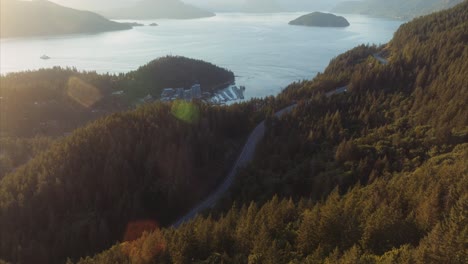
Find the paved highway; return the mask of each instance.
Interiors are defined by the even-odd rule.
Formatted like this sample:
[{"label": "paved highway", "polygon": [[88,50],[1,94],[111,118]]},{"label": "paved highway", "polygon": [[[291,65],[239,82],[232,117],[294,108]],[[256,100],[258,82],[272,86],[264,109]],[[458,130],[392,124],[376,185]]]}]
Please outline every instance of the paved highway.
[{"label": "paved highway", "polygon": [[384,65],[387,65],[389,63],[387,59],[383,58],[380,54],[381,53],[375,53],[377,54],[373,54],[373,57],[377,60]]},{"label": "paved highway", "polygon": [[[182,217],[177,221],[173,225],[173,227],[178,227],[183,223],[193,218],[205,209],[212,208],[221,197],[231,186],[239,169],[244,167],[253,159],[257,144],[264,138],[265,132],[265,121],[263,121],[256,126],[256,127],[250,134],[246,143],[244,146],[242,151],[235,163],[233,167],[230,171],[222,184],[209,196],[195,207],[188,213]],[[279,111],[275,115],[276,117],[280,117],[285,114],[290,112],[296,107],[296,103]]]}]

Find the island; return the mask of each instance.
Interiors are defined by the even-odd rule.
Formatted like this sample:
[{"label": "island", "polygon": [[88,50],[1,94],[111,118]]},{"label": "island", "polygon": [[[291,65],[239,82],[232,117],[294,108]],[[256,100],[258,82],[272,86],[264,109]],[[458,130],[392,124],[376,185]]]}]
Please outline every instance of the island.
[{"label": "island", "polygon": [[131,29],[132,25],[111,21],[95,13],[86,11],[82,11],[69,8],[44,0],[27,1],[11,0],[0,0],[0,38],[24,37],[71,34],[90,33],[97,33],[111,31]]},{"label": "island", "polygon": [[152,23],[147,26],[151,26],[154,27],[159,25],[156,23]]},{"label": "island", "polygon": [[132,5],[124,8],[120,8],[100,11],[100,13],[109,18],[114,19],[179,19],[191,19],[209,17],[215,16],[214,13],[207,11],[185,3],[179,0],[140,0]]},{"label": "island", "polygon": [[315,12],[302,16],[288,23],[291,25],[294,25],[320,27],[346,27],[350,25],[348,21],[344,17],[333,15],[335,14]]}]

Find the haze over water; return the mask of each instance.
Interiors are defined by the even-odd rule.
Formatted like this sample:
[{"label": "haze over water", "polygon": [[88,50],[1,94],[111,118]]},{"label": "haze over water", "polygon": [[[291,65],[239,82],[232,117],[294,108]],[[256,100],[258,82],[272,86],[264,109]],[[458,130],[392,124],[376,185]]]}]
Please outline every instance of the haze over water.
[{"label": "haze over water", "polygon": [[[215,17],[195,20],[161,20],[131,21],[145,24],[158,23],[158,27],[136,27],[132,30],[111,32],[92,35],[72,35],[56,37],[44,37],[20,39],[2,39],[0,47],[0,70],[2,74],[13,72],[58,66],[66,66],[75,67],[80,70],[96,71],[102,73],[118,73],[132,71],[158,57],[169,55],[177,55],[204,60],[233,71],[236,76],[236,84],[247,86],[246,97],[262,97],[276,94],[293,81],[313,78],[318,72],[323,71],[332,58],[360,44],[383,44],[389,41],[402,22],[356,15],[344,15],[352,26],[345,28],[324,28],[291,26],[287,23],[305,13],[253,14],[221,13]],[[40,60],[43,54],[50,56],[51,60]]]}]

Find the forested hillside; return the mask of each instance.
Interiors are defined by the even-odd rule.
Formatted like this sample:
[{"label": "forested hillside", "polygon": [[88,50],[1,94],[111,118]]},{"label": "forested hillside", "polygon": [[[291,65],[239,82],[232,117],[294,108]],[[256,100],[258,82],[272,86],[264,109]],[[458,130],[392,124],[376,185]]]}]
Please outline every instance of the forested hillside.
[{"label": "forested hillside", "polygon": [[214,107],[194,103],[176,102],[172,104],[155,104],[144,106],[132,112],[110,115],[74,132],[71,136],[57,141],[46,151],[41,153],[13,173],[6,175],[0,182],[0,257],[14,263],[63,263],[67,257],[76,258],[96,253],[119,241],[133,238],[132,229],[147,228],[147,224],[138,225],[145,222],[154,227],[168,225],[211,191],[220,181],[236,156],[245,137],[252,127],[253,121],[246,118],[251,115],[241,105],[228,108]]},{"label": "forested hillside", "polygon": [[[132,221],[147,220],[160,225],[168,224],[214,188],[231,164],[254,120],[248,118],[249,110],[239,108],[223,109],[188,103],[149,106],[124,114],[113,114],[131,109],[149,94],[157,99],[164,87],[188,87],[197,82],[201,84],[203,91],[213,91],[234,80],[234,73],[206,62],[180,57],[163,57],[126,74],[113,75],[59,68],[8,74],[0,77],[0,223],[0,258],[19,263],[62,263],[69,256],[79,257],[95,253],[125,238],[125,230]],[[73,130],[99,118],[96,122],[71,134]]]},{"label": "forested hillside", "polygon": [[[0,118],[1,122],[0,131],[0,137],[33,137],[37,135],[55,137],[60,136],[99,117],[115,112],[129,109],[141,99],[149,94],[158,99],[163,88],[189,87],[198,81],[201,85],[203,90],[210,92],[223,87],[219,85],[234,82],[234,76],[232,72],[203,61],[179,57],[168,56],[153,61],[135,71],[120,75],[100,74],[93,72],[81,72],[74,69],[57,68],[8,74],[0,77]],[[118,95],[112,94],[119,91],[123,93]]]},{"label": "forested hillside", "polygon": [[[466,263],[468,259],[466,248],[468,200],[468,108],[468,1],[455,8],[417,19],[402,26],[387,46],[360,46],[335,58],[327,69],[313,80],[292,84],[278,97],[225,107],[210,107],[197,103],[154,104],[141,107],[135,111],[113,115],[100,119],[57,142],[23,166],[0,180],[0,258],[15,263],[62,263],[66,260],[82,263],[444,263]],[[267,112],[265,138],[258,148],[253,163],[240,172],[234,186],[218,207],[176,229],[167,226],[213,189],[225,174],[248,133],[264,112]],[[129,81],[120,87],[132,87],[141,74],[152,80],[143,68],[136,73],[114,77]],[[271,113],[296,102],[296,110],[278,119]],[[330,96],[325,93],[346,85],[348,92]],[[50,142],[37,140],[37,149],[46,148]],[[113,244],[113,248],[96,255]]]},{"label": "forested hillside", "polygon": [[[267,136],[258,148],[254,162],[238,176],[236,184],[219,208],[176,229],[168,228],[146,233],[139,239],[120,244],[92,258],[82,259],[80,263],[374,263],[467,263],[466,238],[468,234],[468,178],[466,161],[468,157],[468,87],[468,1],[455,8],[415,20],[402,26],[386,47],[360,46],[334,59],[326,71],[310,82],[292,84],[276,100],[275,105],[287,105],[294,101],[299,104],[292,113],[281,118],[267,117]],[[345,85],[349,92],[328,97],[324,93]],[[383,64],[373,57],[377,53],[388,58],[389,64]]]},{"label": "forested hillside", "polygon": [[325,201],[317,203],[307,198],[297,201],[290,199],[281,199],[276,196],[262,205],[254,202],[240,206],[235,206],[220,218],[200,217],[177,229],[165,229],[143,234],[139,239],[114,246],[109,250],[92,258],[82,259],[79,264],[104,263],[297,263],[421,263],[466,263],[467,214],[468,196],[466,192],[468,185],[466,174],[467,169],[468,145],[463,143],[449,153],[434,157],[414,172],[397,174],[377,180],[367,187],[357,186],[341,197],[338,191],[331,193]]},{"label": "forested hillside", "polygon": [[201,85],[203,92],[212,92],[224,88],[235,81],[235,77],[232,71],[219,67],[210,63],[199,60],[190,59],[183,57],[166,56],[153,61],[141,67],[134,71],[125,74],[121,80],[123,88],[128,96],[133,99],[150,94],[158,99],[163,88],[188,88],[197,82]]},{"label": "forested hillside", "polygon": [[20,138],[8,137],[0,137],[0,179],[7,174],[13,171],[20,166],[24,164],[35,156],[41,152],[45,150],[52,144],[53,140],[52,138],[46,137]]}]

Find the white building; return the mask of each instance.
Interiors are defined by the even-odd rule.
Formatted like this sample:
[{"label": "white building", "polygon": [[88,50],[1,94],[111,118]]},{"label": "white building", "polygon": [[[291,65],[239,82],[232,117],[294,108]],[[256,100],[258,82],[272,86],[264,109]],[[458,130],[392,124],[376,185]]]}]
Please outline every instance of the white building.
[{"label": "white building", "polygon": [[192,94],[192,98],[199,99],[202,97],[201,85],[199,84],[194,84],[191,88]]}]

